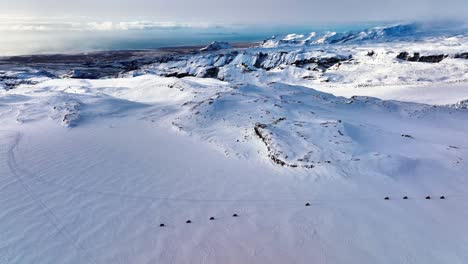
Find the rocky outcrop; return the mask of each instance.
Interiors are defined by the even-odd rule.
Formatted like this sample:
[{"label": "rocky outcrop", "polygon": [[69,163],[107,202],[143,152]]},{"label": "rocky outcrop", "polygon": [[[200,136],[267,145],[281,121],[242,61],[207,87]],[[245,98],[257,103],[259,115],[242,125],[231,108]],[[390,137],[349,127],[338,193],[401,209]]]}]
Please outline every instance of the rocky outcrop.
[{"label": "rocky outcrop", "polygon": [[316,64],[319,69],[325,70],[331,68],[331,67],[344,61],[348,61],[352,59],[352,56],[346,57],[340,57],[336,56],[338,57],[329,57],[319,58],[315,57],[296,61],[291,64],[292,65],[303,68],[305,65],[312,64]]},{"label": "rocky outcrop", "polygon": [[224,74],[223,67],[232,67],[239,68],[244,72],[252,72],[261,69],[268,71],[287,65],[303,68],[310,70],[325,71],[334,66],[353,59],[351,55],[332,54],[324,53],[321,57],[321,53],[303,53],[299,51],[288,52],[280,50],[267,50],[258,52],[250,52],[243,50],[229,50],[216,52],[167,57],[163,62],[158,61],[146,67],[141,71],[137,70],[133,76],[149,73],[156,74],[161,76],[182,78],[189,76],[204,78],[216,78],[222,80],[230,77]]},{"label": "rocky outcrop", "polygon": [[165,74],[162,76],[167,77],[174,77],[179,78],[190,77],[188,76],[194,77],[195,75],[190,74],[186,72],[173,72]]},{"label": "rocky outcrop", "polygon": [[466,110],[467,108],[468,110],[468,99],[464,100],[463,100],[455,104],[449,105],[448,106],[453,108]]},{"label": "rocky outcrop", "polygon": [[0,89],[9,90],[13,89],[21,85],[33,85],[37,84],[39,79],[44,78],[56,78],[56,76],[46,71],[42,70],[36,71],[38,70],[27,69],[17,71],[0,71]]},{"label": "rocky outcrop", "polygon": [[205,69],[201,74],[197,75],[197,77],[204,78],[218,78],[219,68],[214,66],[215,67],[210,67]]},{"label": "rocky outcrop", "polygon": [[413,62],[417,62],[434,63],[438,63],[442,61],[444,59],[448,57],[449,56],[444,54],[436,55],[431,55],[421,56],[419,52],[416,52],[411,55],[407,52],[404,51],[399,53],[396,58],[402,60]]},{"label": "rocky outcrop", "polygon": [[405,52],[400,52],[397,56],[396,58],[402,60],[408,60],[409,54],[410,53],[403,51]]},{"label": "rocky outcrop", "polygon": [[442,61],[444,59],[448,57],[448,55],[447,55],[441,54],[443,55],[437,55],[421,56],[418,61],[421,62],[434,63],[438,63]]},{"label": "rocky outcrop", "polygon": [[103,77],[100,72],[101,71],[95,70],[75,69],[68,72],[68,73],[63,76],[63,78],[80,79],[98,79]]},{"label": "rocky outcrop", "polygon": [[461,59],[468,59],[468,52],[463,52],[465,53],[459,53],[454,55],[454,58]]},{"label": "rocky outcrop", "polygon": [[[286,163],[286,162],[281,159],[280,159],[278,154],[274,152],[270,145],[271,140],[271,136],[264,130],[268,127],[267,126],[266,124],[257,123],[254,128],[255,133],[261,140],[265,145],[267,147],[268,153],[268,157],[275,163],[281,166],[291,166]],[[293,166],[296,167],[298,166]]]},{"label": "rocky outcrop", "polygon": [[[301,162],[300,164],[293,163],[289,163],[286,159],[289,157],[285,156],[286,160],[281,157],[285,154],[282,151],[275,148],[272,145],[273,138],[272,137],[272,133],[268,131],[268,124],[256,123],[254,129],[255,135],[264,143],[266,147],[268,152],[268,156],[274,163],[284,167],[298,168],[302,168],[311,169],[315,167],[313,164],[309,164]],[[287,119],[285,118],[279,118],[278,120],[274,121],[272,125],[275,125]]]},{"label": "rocky outcrop", "polygon": [[79,102],[75,101],[68,101],[70,102],[65,102],[55,106],[53,108],[54,114],[50,117],[60,119],[61,122],[64,127],[74,127],[80,118],[80,114],[79,112],[81,105]]},{"label": "rocky outcrop", "polygon": [[19,86],[24,84],[27,85],[32,85],[37,84],[37,82],[29,80],[19,79],[15,77],[4,76],[0,76],[0,89],[9,90],[13,89]]},{"label": "rocky outcrop", "polygon": [[265,53],[259,52],[261,53],[258,53],[255,59],[255,62],[253,66],[256,68],[262,68],[262,66],[268,57],[268,55],[269,54]]}]

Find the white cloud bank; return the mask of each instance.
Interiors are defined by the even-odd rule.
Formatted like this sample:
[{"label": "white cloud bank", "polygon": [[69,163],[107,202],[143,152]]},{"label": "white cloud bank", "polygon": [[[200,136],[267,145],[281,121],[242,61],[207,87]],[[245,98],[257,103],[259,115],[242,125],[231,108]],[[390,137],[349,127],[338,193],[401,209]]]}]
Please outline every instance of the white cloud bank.
[{"label": "white cloud bank", "polygon": [[102,21],[80,22],[75,21],[71,22],[54,20],[50,21],[45,21],[26,18],[19,19],[11,18],[0,18],[0,31],[8,32],[11,31],[15,32],[20,31],[115,31],[138,30],[166,29],[175,28],[203,28],[211,26],[203,23],[188,23],[166,22],[144,21],[123,21],[119,22],[111,21]]}]

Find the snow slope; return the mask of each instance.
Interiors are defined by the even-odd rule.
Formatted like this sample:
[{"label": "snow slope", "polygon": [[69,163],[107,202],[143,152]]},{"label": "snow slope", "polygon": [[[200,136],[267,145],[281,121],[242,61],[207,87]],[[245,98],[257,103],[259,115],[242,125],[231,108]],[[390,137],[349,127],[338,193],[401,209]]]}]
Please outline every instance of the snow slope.
[{"label": "snow slope", "polygon": [[[468,216],[468,163],[468,113],[463,100],[468,98],[466,60],[449,56],[439,63],[402,61],[395,58],[399,51],[456,54],[466,51],[466,37],[444,37],[445,41],[430,39],[356,45],[339,44],[322,51],[304,44],[215,51],[176,56],[123,73],[119,77],[94,80],[47,77],[42,73],[14,79],[28,81],[0,91],[0,263],[368,263],[465,263],[468,259],[468,231],[465,223]],[[19,76],[12,71],[3,75]],[[174,73],[186,75],[168,77]],[[289,35],[291,41],[299,36]]]}]

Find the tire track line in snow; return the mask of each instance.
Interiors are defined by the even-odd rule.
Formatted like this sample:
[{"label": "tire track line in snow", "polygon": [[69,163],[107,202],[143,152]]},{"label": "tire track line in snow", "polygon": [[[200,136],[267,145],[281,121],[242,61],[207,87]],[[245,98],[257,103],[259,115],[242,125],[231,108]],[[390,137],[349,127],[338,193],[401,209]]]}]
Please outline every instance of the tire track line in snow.
[{"label": "tire track line in snow", "polygon": [[[362,196],[358,197],[354,196],[344,196],[337,198],[316,197],[312,196],[299,198],[287,199],[206,199],[184,198],[176,198],[156,196],[146,195],[140,195],[106,191],[92,190],[86,188],[69,186],[67,185],[59,184],[53,181],[47,180],[39,176],[20,167],[16,160],[16,157],[13,149],[19,145],[21,137],[17,138],[15,144],[9,153],[9,157],[8,157],[10,169],[17,174],[21,173],[28,176],[27,179],[34,180],[48,186],[55,186],[62,189],[66,189],[75,192],[97,195],[107,197],[153,202],[154,201],[160,201],[186,203],[196,203],[207,204],[207,203],[224,205],[242,203],[262,205],[275,204],[282,204],[289,207],[293,204],[301,207],[305,204],[299,204],[307,202],[312,205],[323,205],[350,202],[363,202],[382,201],[385,196],[380,197],[376,197],[372,195]],[[446,199],[447,198],[460,200],[468,197],[468,194],[456,193],[458,194],[445,194]],[[410,197],[410,200],[425,200],[425,196],[419,197]],[[403,198],[396,195],[387,195],[393,200],[398,200],[391,197],[396,197]],[[8,132],[19,133],[15,131],[10,131]],[[437,197],[436,196],[431,194],[431,196]]]},{"label": "tire track line in snow", "polygon": [[47,217],[54,228],[56,229],[57,233],[62,235],[65,239],[69,241],[72,247],[74,247],[77,253],[81,253],[88,259],[89,263],[97,264],[97,262],[87,251],[81,244],[79,244],[67,230],[65,227],[60,225],[59,217],[54,213],[52,209],[47,206],[42,200],[33,190],[23,178],[19,171],[14,152],[18,147],[23,134],[19,132],[15,131],[7,131],[15,134],[13,143],[9,147],[7,153],[8,156],[7,159],[8,166],[12,174],[15,178],[21,185],[26,192],[33,201],[35,203],[46,213]]}]

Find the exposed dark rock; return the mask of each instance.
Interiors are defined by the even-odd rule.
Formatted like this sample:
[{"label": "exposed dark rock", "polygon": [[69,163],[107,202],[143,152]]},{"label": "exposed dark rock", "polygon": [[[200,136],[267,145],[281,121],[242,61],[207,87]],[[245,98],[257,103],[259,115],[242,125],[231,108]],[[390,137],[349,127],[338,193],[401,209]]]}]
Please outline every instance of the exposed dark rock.
[{"label": "exposed dark rock", "polygon": [[317,64],[317,67],[322,68],[320,69],[324,70],[328,69],[336,64],[340,63],[344,61],[348,61],[352,59],[352,55],[347,57],[333,57],[315,58],[317,57],[307,59],[299,60],[298,60],[290,64],[299,67],[304,67],[305,65],[312,64]]},{"label": "exposed dark rock", "polygon": [[400,52],[397,56],[396,58],[402,60],[407,60],[409,55],[409,53],[407,52]]},{"label": "exposed dark rock", "polygon": [[256,70],[256,68],[252,67],[245,63],[242,63],[240,64],[242,68],[243,73],[244,72],[252,72]]},{"label": "exposed dark rock", "polygon": [[256,61],[255,59],[254,67],[258,68],[262,68],[263,63],[264,63],[268,56],[268,55],[269,54],[265,53],[260,52],[257,56]]},{"label": "exposed dark rock", "polygon": [[33,85],[37,84],[37,82],[29,80],[21,79],[14,77],[4,76],[0,76],[0,87],[1,89],[2,85],[5,90],[10,90],[15,88],[19,86],[20,85]]},{"label": "exposed dark rock", "polygon": [[101,72],[101,71],[93,69],[76,69],[69,71],[66,75],[62,76],[65,78],[80,79],[98,79],[104,77]]},{"label": "exposed dark rock", "polygon": [[265,138],[263,138],[263,133],[262,135],[261,129],[264,129],[268,126],[265,124],[257,123],[254,128],[254,130],[256,134],[260,139],[265,140]]},{"label": "exposed dark rock", "polygon": [[431,55],[421,56],[419,52],[412,53],[414,54],[410,56],[408,52],[401,52],[397,55],[396,59],[404,60],[414,62],[436,63],[440,62],[444,59],[448,57],[449,56],[444,54],[436,55]]},{"label": "exposed dark rock", "polygon": [[453,108],[466,110],[467,108],[468,110],[468,98],[467,100],[463,100],[455,104],[449,105],[448,106]]},{"label": "exposed dark rock", "polygon": [[419,61],[420,57],[420,53],[416,52],[414,53],[413,54],[413,55],[408,57],[407,60],[410,61],[414,62]]},{"label": "exposed dark rock", "polygon": [[468,52],[464,52],[466,53],[459,53],[454,55],[454,58],[461,59],[468,59]]},{"label": "exposed dark rock", "polygon": [[168,77],[184,78],[182,77],[194,76],[190,74],[185,72],[180,72],[182,73],[176,72],[172,72],[174,73],[170,73],[163,76]]},{"label": "exposed dark rock", "polygon": [[[310,169],[314,168],[314,165],[309,164],[303,165],[291,164],[285,161],[279,157],[279,153],[276,152],[271,146],[271,135],[263,130],[267,129],[268,125],[260,123],[257,123],[254,128],[255,134],[260,138],[267,148],[268,152],[268,157],[275,163],[281,166],[286,167],[296,168],[299,167]],[[280,117],[279,122],[283,121]]]},{"label": "exposed dark rock", "polygon": [[69,101],[71,102],[66,102],[62,104],[54,106],[52,109],[58,113],[61,119],[62,125],[66,126],[67,127],[73,127],[80,118],[80,112],[79,112],[81,105],[79,102],[73,101]]},{"label": "exposed dark rock", "polygon": [[287,117],[284,117],[280,118],[274,121],[273,124],[277,124],[287,119],[285,118]]},{"label": "exposed dark rock", "polygon": [[425,56],[421,56],[418,61],[420,62],[433,63],[438,63],[442,61],[444,59],[448,57],[448,55],[441,54],[443,55],[435,55]]},{"label": "exposed dark rock", "polygon": [[218,78],[219,68],[217,67],[209,67],[211,68],[208,68],[200,75],[196,77],[207,78]]}]

